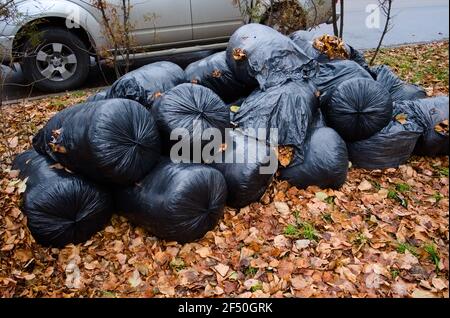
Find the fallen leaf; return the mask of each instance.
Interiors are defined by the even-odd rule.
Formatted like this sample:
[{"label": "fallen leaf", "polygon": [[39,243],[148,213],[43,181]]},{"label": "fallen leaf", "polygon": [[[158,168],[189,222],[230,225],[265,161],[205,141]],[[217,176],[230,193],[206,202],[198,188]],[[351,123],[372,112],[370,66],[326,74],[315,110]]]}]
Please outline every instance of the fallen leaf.
[{"label": "fallen leaf", "polygon": [[290,209],[286,202],[274,202],[275,206],[275,207],[280,214],[285,215],[290,214]]},{"label": "fallen leaf", "polygon": [[217,265],[213,268],[223,277],[225,277],[228,272],[230,267],[224,264],[221,264],[221,263]]},{"label": "fallen leaf", "polygon": [[299,250],[305,249],[309,247],[311,243],[311,241],[309,240],[297,240],[295,243],[296,248]]},{"label": "fallen leaf", "polygon": [[443,279],[439,278],[433,278],[432,281],[433,286],[439,291],[441,291],[448,288],[446,283]]},{"label": "fallen leaf", "polygon": [[373,187],[371,183],[369,181],[365,180],[358,186],[358,189],[361,191],[368,191],[372,189]]},{"label": "fallen leaf", "polygon": [[196,250],[197,255],[198,253],[202,258],[206,258],[210,256],[211,255],[211,251],[209,247],[202,247]]},{"label": "fallen leaf", "polygon": [[427,291],[426,291],[422,289],[415,289],[412,294],[411,296],[414,298],[437,298],[437,297],[434,293]]},{"label": "fallen leaf", "polygon": [[136,288],[142,284],[142,282],[139,271],[136,268],[133,272],[132,276],[130,277],[128,281],[130,285],[132,288]]},{"label": "fallen leaf", "polygon": [[18,145],[18,141],[19,141],[17,136],[16,136],[12,138],[11,137],[8,141],[8,144],[10,148],[16,148]]}]

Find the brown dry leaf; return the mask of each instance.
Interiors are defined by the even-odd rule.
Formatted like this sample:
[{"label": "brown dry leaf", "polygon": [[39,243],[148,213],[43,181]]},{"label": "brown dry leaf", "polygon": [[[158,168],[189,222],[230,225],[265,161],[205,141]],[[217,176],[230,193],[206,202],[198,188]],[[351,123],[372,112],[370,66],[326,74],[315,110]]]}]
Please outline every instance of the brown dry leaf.
[{"label": "brown dry leaf", "polygon": [[216,69],[211,73],[213,74],[211,74],[213,78],[220,78],[222,76],[222,72],[220,70]]},{"label": "brown dry leaf", "polygon": [[274,246],[278,248],[283,249],[288,248],[290,245],[290,240],[283,235],[279,235],[274,238]]},{"label": "brown dry leaf", "polygon": [[439,291],[441,291],[445,289],[448,289],[448,285],[443,279],[439,278],[433,278],[432,281],[433,286]]},{"label": "brown dry leaf", "polygon": [[128,280],[129,283],[132,288],[136,288],[140,286],[142,283],[142,282],[139,271],[136,269],[135,268],[132,275]]},{"label": "brown dry leaf", "polygon": [[200,255],[202,258],[206,258],[210,256],[211,255],[211,251],[209,247],[203,246],[205,247],[202,247],[196,250],[196,253]]},{"label": "brown dry leaf", "polygon": [[52,143],[49,143],[49,144],[51,151],[55,153],[66,154],[68,153],[67,149],[63,146]]},{"label": "brown dry leaf", "polygon": [[368,191],[372,189],[373,187],[371,183],[369,181],[365,180],[358,186],[358,189],[361,191]]},{"label": "brown dry leaf", "polygon": [[213,268],[223,277],[225,277],[227,274],[230,268],[230,267],[224,264],[221,263],[217,265]]},{"label": "brown dry leaf", "polygon": [[449,134],[449,119],[445,120],[435,126],[435,131],[440,134],[448,136]]},{"label": "brown dry leaf", "polygon": [[232,53],[233,59],[237,61],[241,61],[247,58],[246,54],[244,50],[239,48],[235,48]]},{"label": "brown dry leaf", "polygon": [[313,47],[319,51],[327,55],[329,59],[333,60],[334,59],[349,59],[349,54],[346,49],[344,41],[340,38],[333,35],[326,34],[316,38],[313,42]]},{"label": "brown dry leaf", "polygon": [[290,214],[290,209],[286,202],[274,202],[275,207],[278,212],[282,215],[286,215]]},{"label": "brown dry leaf", "polygon": [[282,278],[286,280],[290,279],[290,277],[292,273],[294,270],[294,265],[292,261],[286,260],[282,260],[279,264],[277,268],[278,270],[278,275]]},{"label": "brown dry leaf", "polygon": [[16,148],[18,145],[19,140],[17,136],[14,137],[9,139],[8,140],[8,144],[10,148]]},{"label": "brown dry leaf", "polygon": [[70,261],[65,270],[66,276],[65,286],[70,289],[80,289],[84,287],[80,270],[75,259],[74,259]]},{"label": "brown dry leaf", "polygon": [[280,165],[284,167],[288,167],[292,162],[294,157],[294,148],[289,146],[282,146],[278,147],[278,158]]},{"label": "brown dry leaf", "polygon": [[422,289],[415,289],[412,294],[411,296],[414,298],[437,298],[437,296],[433,293],[429,291],[426,291]]},{"label": "brown dry leaf", "polygon": [[252,287],[254,287],[260,284],[260,281],[255,279],[249,279],[244,282],[244,287],[248,290],[252,289]]}]

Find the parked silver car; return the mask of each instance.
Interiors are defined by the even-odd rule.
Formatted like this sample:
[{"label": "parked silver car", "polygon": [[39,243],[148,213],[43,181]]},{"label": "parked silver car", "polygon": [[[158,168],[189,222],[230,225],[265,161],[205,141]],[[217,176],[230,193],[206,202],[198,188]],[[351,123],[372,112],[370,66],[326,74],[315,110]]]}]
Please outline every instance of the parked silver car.
[{"label": "parked silver car", "polygon": [[[93,7],[90,0],[23,0],[14,2],[20,17],[20,22],[0,20],[0,61],[4,63],[17,62],[21,63],[25,75],[38,88],[45,91],[62,91],[75,88],[83,84],[89,73],[90,59],[100,49],[112,49],[105,38],[102,26],[102,19],[100,11]],[[164,56],[172,54],[210,49],[221,49],[226,47],[228,39],[237,28],[249,21],[248,15],[244,15],[234,0],[131,0],[130,20],[133,27],[132,37],[135,48],[131,59],[154,56]],[[296,0],[305,14],[304,25],[305,29],[331,20],[332,0]],[[260,22],[276,26],[276,18],[283,14],[283,7],[277,4],[270,8],[270,4],[285,0],[272,1],[262,0],[263,6],[258,6]],[[31,28],[37,29],[40,35],[38,41],[23,35]],[[122,0],[106,0],[107,4],[120,6]],[[255,0],[245,0],[249,6],[255,5]]]}]

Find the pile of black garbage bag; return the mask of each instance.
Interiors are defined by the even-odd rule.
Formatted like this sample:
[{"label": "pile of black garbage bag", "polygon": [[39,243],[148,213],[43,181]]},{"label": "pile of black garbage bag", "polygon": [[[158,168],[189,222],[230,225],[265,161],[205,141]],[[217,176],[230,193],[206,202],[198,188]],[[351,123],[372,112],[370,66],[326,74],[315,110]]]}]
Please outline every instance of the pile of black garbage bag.
[{"label": "pile of black garbage bag", "polygon": [[[184,243],[200,239],[220,222],[226,206],[238,209],[260,200],[275,177],[300,187],[340,188],[345,183],[350,165],[367,169],[395,168],[403,164],[414,154],[428,156],[449,155],[448,137],[449,97],[428,98],[423,88],[403,82],[386,66],[369,67],[362,53],[347,45],[342,47],[345,58],[330,58],[314,46],[312,34],[301,30],[287,37],[263,25],[250,24],[242,27],[232,36],[227,49],[188,66],[185,71],[171,62],[161,62],[148,65],[129,73],[114,83],[112,87],[89,98],[86,103],[69,107],[55,115],[33,138],[33,148],[17,157],[13,167],[27,183],[23,204],[30,231],[39,244],[58,247],[83,242],[105,227],[113,213],[119,213],[161,239]],[[281,148],[290,149],[293,155],[288,164],[277,165]]]}]

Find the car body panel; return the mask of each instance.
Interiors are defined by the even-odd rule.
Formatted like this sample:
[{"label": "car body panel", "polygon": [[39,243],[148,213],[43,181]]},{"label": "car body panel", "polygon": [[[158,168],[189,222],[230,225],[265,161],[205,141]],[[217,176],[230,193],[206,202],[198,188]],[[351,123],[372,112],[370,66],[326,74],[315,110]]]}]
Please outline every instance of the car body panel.
[{"label": "car body panel", "polygon": [[244,24],[244,20],[238,6],[233,5],[232,0],[191,0],[192,10],[193,36],[194,39],[223,38],[229,37],[234,31]]},{"label": "car body panel", "polygon": [[[169,44],[177,42],[183,42],[192,40],[192,21],[190,0],[151,1],[131,0],[132,9],[131,10],[131,22],[134,28],[133,37],[137,46],[146,47],[156,44]],[[122,0],[114,0],[116,1],[107,0],[110,2],[122,2]]]}]

